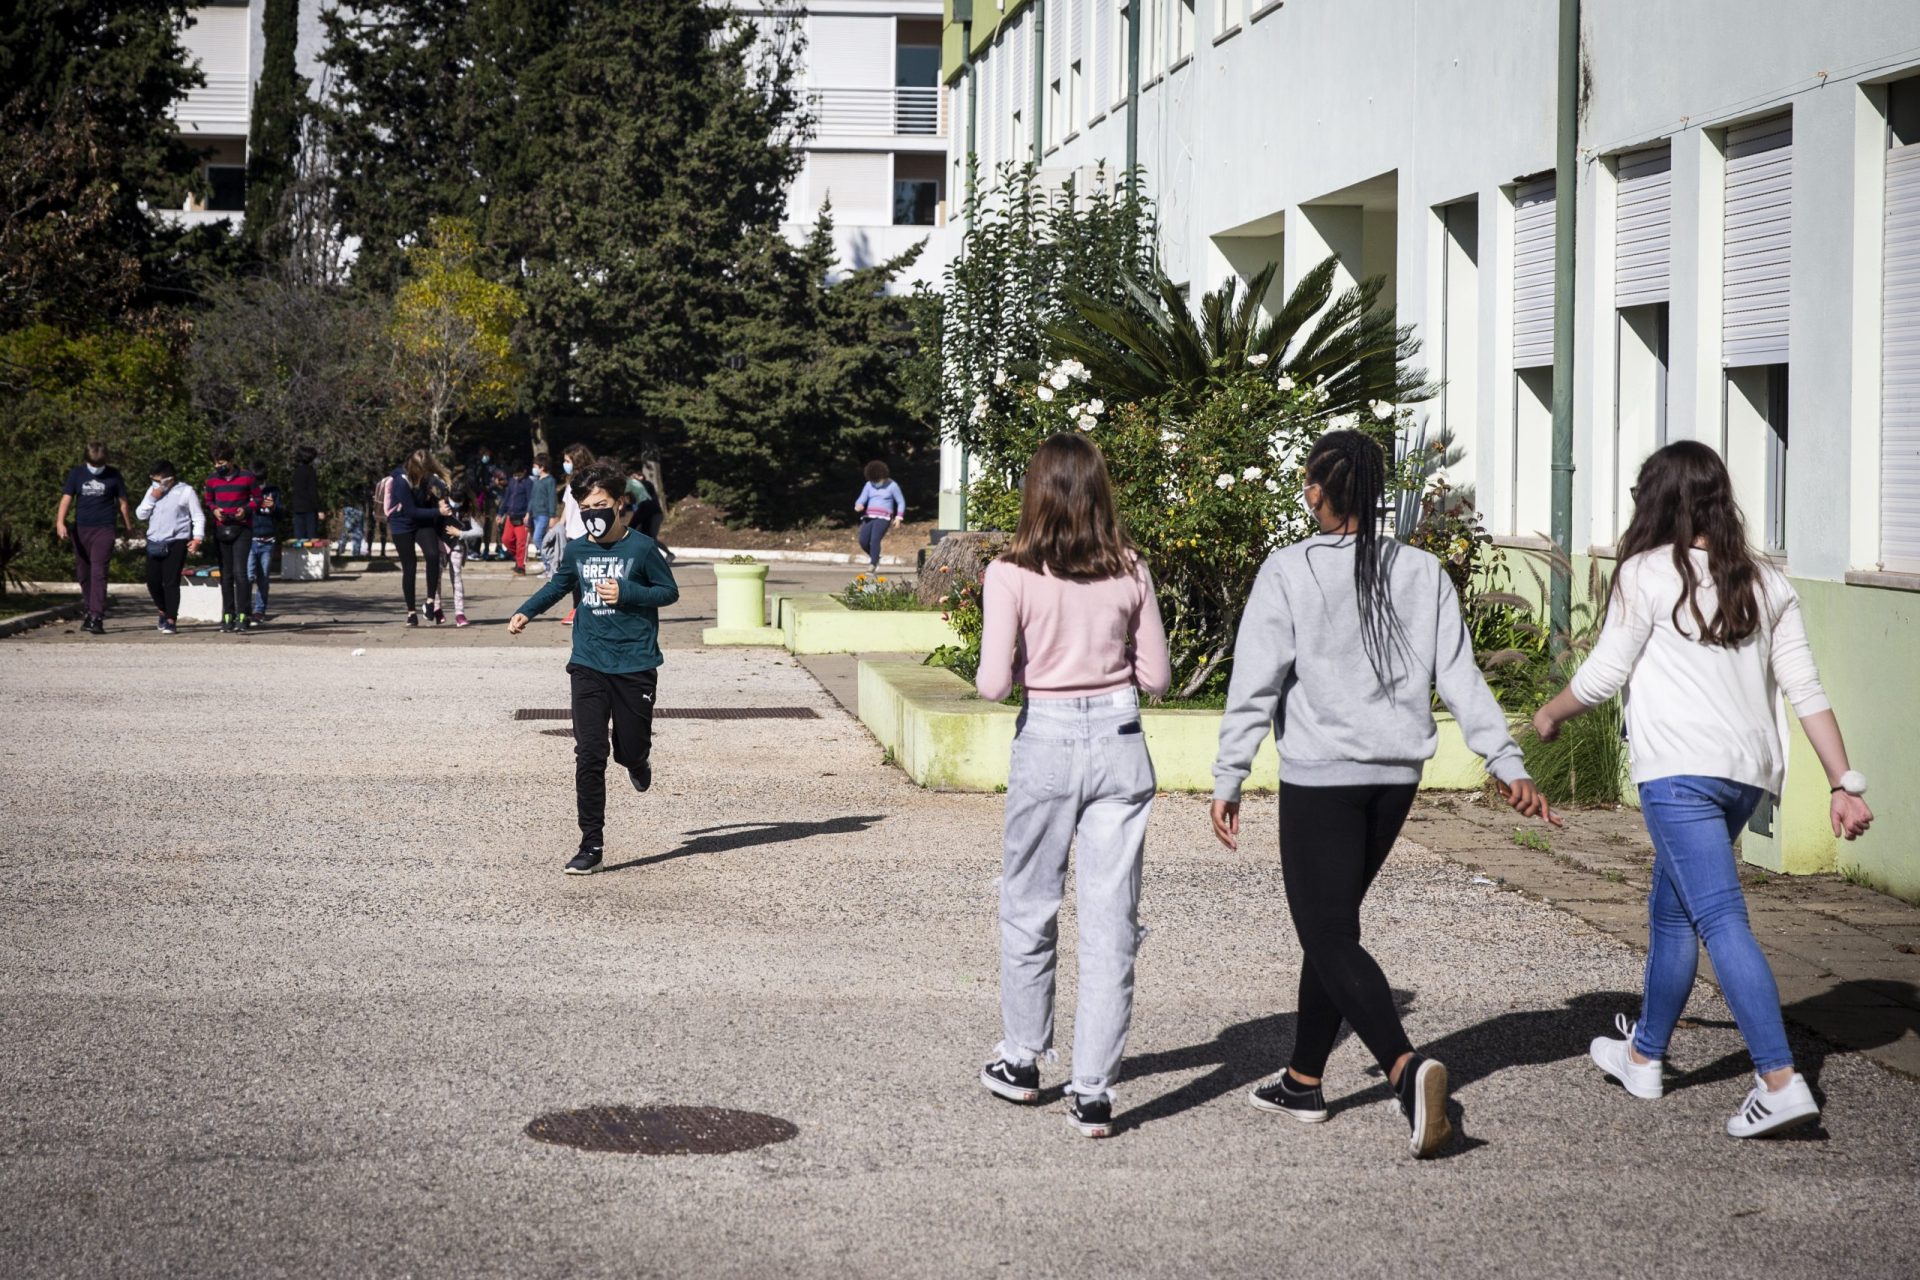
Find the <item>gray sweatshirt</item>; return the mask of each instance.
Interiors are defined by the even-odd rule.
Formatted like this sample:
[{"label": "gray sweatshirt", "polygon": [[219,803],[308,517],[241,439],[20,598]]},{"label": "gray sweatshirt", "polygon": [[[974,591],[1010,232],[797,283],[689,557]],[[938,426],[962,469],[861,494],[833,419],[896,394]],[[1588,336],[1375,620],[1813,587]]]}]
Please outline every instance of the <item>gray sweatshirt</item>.
[{"label": "gray sweatshirt", "polygon": [[1239,627],[1227,705],[1214,770],[1216,799],[1237,800],[1257,749],[1272,727],[1287,783],[1314,786],[1417,783],[1438,742],[1430,695],[1435,687],[1460,724],[1467,745],[1484,758],[1492,775],[1508,783],[1527,776],[1506,718],[1478,669],[1453,584],[1434,556],[1391,540],[1382,543],[1398,636],[1383,682],[1365,652],[1354,586],[1352,538],[1321,534],[1271,554],[1258,575]]}]

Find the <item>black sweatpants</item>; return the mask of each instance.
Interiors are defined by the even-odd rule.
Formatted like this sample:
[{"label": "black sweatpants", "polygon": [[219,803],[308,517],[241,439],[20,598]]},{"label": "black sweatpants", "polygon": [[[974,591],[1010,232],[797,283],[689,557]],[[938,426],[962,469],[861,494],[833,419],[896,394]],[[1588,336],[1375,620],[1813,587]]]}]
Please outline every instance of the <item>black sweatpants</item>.
[{"label": "black sweatpants", "polygon": [[1289,1064],[1298,1076],[1321,1077],[1344,1019],[1386,1072],[1410,1048],[1385,975],[1360,942],[1360,905],[1399,833],[1416,794],[1416,784],[1314,787],[1282,783],[1280,791],[1280,838],[1283,879],[1293,922],[1305,956],[1299,986],[1296,1040]]},{"label": "black sweatpants", "polygon": [[161,617],[171,621],[177,621],[180,593],[180,581],[188,550],[188,540],[176,539],[166,544],[162,554],[149,554],[146,559],[146,584],[153,602]]},{"label": "black sweatpants", "polygon": [[431,601],[438,598],[440,590],[441,560],[439,532],[436,527],[416,527],[408,532],[393,534],[400,563],[404,603],[408,612],[417,612],[415,571],[417,559],[425,558],[427,597]]},{"label": "black sweatpants", "polygon": [[571,710],[576,759],[576,802],[583,845],[602,845],[606,803],[606,772],[611,724],[611,745],[614,762],[630,770],[649,762],[657,670],[613,675],[570,662],[566,669],[571,679]]},{"label": "black sweatpants", "polygon": [[248,559],[251,548],[251,526],[216,524],[212,531],[217,550],[221,588],[223,620],[241,620],[250,612],[251,601],[248,586]]}]

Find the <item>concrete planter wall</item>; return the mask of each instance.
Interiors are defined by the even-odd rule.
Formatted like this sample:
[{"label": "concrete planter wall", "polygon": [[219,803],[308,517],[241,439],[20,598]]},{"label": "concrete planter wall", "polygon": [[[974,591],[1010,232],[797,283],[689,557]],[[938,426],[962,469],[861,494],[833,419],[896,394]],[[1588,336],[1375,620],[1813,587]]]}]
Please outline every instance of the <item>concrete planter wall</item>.
[{"label": "concrete planter wall", "polygon": [[764,563],[717,563],[712,566],[716,581],[716,626],[703,630],[702,640],[705,645],[777,645],[782,642],[778,629],[768,625],[765,585],[770,567]]},{"label": "concrete planter wall", "polygon": [[283,547],[281,551],[280,578],[285,581],[322,581],[330,577],[331,565],[331,551],[328,547],[310,548]]},{"label": "concrete planter wall", "polygon": [[945,645],[960,644],[960,637],[938,611],[853,610],[828,594],[796,594],[775,597],[774,624],[781,629],[784,646],[793,654],[866,653],[926,653]]},{"label": "concrete planter wall", "polygon": [[[862,721],[914,781],[929,788],[964,791],[997,791],[1005,786],[1018,709],[977,699],[967,683],[945,670],[902,660],[865,660],[859,668],[859,708]],[[1141,719],[1162,791],[1210,792],[1221,714],[1216,711],[1144,709]],[[1423,790],[1477,789],[1486,778],[1479,759],[1467,748],[1452,717],[1438,715],[1439,747],[1421,778]],[[1278,764],[1271,737],[1257,752],[1247,790],[1275,790]]]}]

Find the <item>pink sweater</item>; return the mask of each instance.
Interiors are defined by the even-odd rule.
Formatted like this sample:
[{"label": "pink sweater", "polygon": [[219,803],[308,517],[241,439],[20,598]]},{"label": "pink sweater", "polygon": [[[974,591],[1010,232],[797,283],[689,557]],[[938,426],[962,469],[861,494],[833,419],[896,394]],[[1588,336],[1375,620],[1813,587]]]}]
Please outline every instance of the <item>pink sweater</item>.
[{"label": "pink sweater", "polygon": [[1030,698],[1057,699],[1098,695],[1135,687],[1153,695],[1163,694],[1172,682],[1166,637],[1147,567],[1138,561],[1131,576],[1077,582],[1023,569],[999,560],[986,570],[983,592],[984,622],[981,659],[975,683],[980,697],[993,702],[1007,698],[1016,682],[1024,685]]}]

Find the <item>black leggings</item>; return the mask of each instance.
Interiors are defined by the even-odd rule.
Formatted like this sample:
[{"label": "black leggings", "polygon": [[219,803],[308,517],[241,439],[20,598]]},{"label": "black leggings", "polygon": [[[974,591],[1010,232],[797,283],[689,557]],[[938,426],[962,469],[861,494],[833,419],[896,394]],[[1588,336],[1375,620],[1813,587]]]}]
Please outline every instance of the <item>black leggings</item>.
[{"label": "black leggings", "polygon": [[157,555],[150,553],[146,559],[146,583],[152,600],[161,617],[169,621],[177,620],[180,595],[180,581],[187,554],[188,542],[183,539],[176,539],[166,544],[164,552]]},{"label": "black leggings", "polygon": [[410,531],[394,535],[401,566],[403,596],[407,612],[417,612],[415,575],[416,552],[425,558],[427,594],[430,600],[439,598],[441,565],[439,536],[436,528],[416,528]]},{"label": "black leggings", "polygon": [[1280,793],[1280,834],[1282,870],[1290,911],[1303,952],[1295,1043],[1289,1065],[1297,1076],[1321,1077],[1344,1019],[1386,1072],[1410,1048],[1384,972],[1360,943],[1360,905],[1399,833],[1416,794],[1417,785],[1302,786],[1282,783]]}]

